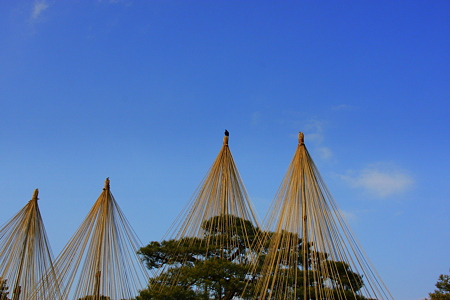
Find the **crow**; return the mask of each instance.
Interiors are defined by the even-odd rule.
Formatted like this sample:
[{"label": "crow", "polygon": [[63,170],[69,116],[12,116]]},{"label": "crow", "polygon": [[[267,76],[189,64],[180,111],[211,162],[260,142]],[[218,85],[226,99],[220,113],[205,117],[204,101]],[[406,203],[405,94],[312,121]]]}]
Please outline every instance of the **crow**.
[{"label": "crow", "polygon": [[224,131],[225,136],[229,136],[229,132],[225,129],[225,133]]}]

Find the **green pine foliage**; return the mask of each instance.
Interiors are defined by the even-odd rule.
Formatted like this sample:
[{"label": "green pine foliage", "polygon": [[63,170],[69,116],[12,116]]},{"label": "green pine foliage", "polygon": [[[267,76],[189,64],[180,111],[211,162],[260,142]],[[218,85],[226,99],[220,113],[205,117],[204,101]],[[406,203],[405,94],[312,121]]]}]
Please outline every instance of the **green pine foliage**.
[{"label": "green pine foliage", "polygon": [[429,293],[430,300],[450,300],[450,275],[447,275],[441,274],[436,284],[435,285],[437,289],[432,293]]},{"label": "green pine foliage", "polygon": [[9,294],[8,289],[9,291],[9,288],[7,284],[7,279],[2,279],[4,278],[0,277],[0,300],[9,300],[8,296]]},{"label": "green pine foliage", "polygon": [[[184,238],[180,240],[169,240],[158,242],[154,241],[139,251],[148,268],[160,273],[150,283],[147,289],[142,290],[136,300],[208,300],[213,299],[218,300],[245,299],[254,299],[254,291],[262,266],[263,259],[268,250],[268,241],[262,252],[258,249],[246,246],[244,242],[227,243],[234,244],[233,248],[225,248],[217,246],[226,244],[223,240],[232,239],[236,241],[244,240],[244,235],[256,242],[258,236],[270,237],[271,233],[264,233],[247,221],[229,222],[229,224],[245,224],[237,228],[229,228],[229,230],[218,229],[210,225],[219,223],[213,218],[238,218],[233,216],[213,217],[202,225],[206,238]],[[361,276],[351,270],[349,265],[344,262],[329,261],[325,252],[319,255],[315,252],[314,257],[323,257],[321,261],[312,259],[312,245],[308,245],[311,251],[309,251],[308,264],[325,264],[337,270],[339,275],[334,278],[327,278],[325,289],[329,290],[329,295],[336,293],[345,293],[346,299],[366,299],[355,294],[364,284]],[[304,267],[300,265],[292,266],[284,265],[280,268],[298,268],[297,278],[287,278],[292,289],[296,289],[303,300],[303,272],[308,272],[309,285],[308,289],[313,289],[316,283],[313,279],[321,274],[311,274],[312,270],[303,271]],[[204,240],[213,241],[215,239],[222,242],[205,244]],[[302,243],[302,239],[298,237],[298,244]],[[255,258],[260,263],[254,264]]]}]

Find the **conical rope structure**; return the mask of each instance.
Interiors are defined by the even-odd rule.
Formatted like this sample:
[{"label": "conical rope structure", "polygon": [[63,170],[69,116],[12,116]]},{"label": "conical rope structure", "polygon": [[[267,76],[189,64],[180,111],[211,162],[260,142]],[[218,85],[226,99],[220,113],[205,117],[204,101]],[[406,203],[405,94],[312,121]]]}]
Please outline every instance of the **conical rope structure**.
[{"label": "conical rope structure", "polygon": [[62,251],[55,261],[55,270],[58,276],[51,288],[46,288],[42,284],[28,300],[63,300],[67,299],[82,300],[115,300],[134,299],[140,290],[145,287],[150,277],[137,254],[138,249],[142,246],[110,191],[110,182],[108,177],[105,182],[105,186],[100,196],[77,231]]},{"label": "conical rope structure", "polygon": [[[150,289],[155,289],[178,285],[188,286],[185,283],[180,283],[180,274],[188,269],[205,263],[204,267],[211,269],[220,264],[230,266],[238,264],[251,266],[250,261],[255,258],[255,252],[253,246],[259,238],[259,223],[235,163],[228,145],[229,137],[226,130],[221,149],[214,162],[189,201],[169,230],[165,237],[172,239],[161,243],[153,242],[145,250],[141,250],[141,254],[156,258],[147,264],[158,271],[159,276],[150,281]],[[188,287],[195,290],[195,282]],[[163,250],[167,256],[161,257]]]},{"label": "conical rope structure", "polygon": [[[186,237],[204,237],[204,228],[201,226],[207,221],[214,217],[223,216],[234,216],[249,221],[258,227],[258,221],[242,180],[228,145],[229,136],[224,136],[223,145],[218,155],[209,170],[192,197],[190,201],[171,228],[179,228],[174,238],[179,239]],[[212,222],[208,225],[211,227],[217,226],[219,230],[225,230],[229,227],[229,222],[233,222],[233,218],[227,219],[225,218],[218,223]],[[184,220],[181,224],[177,220]]]},{"label": "conical rope structure", "polygon": [[299,133],[299,141],[297,149],[265,220],[266,229],[271,231],[269,246],[263,253],[264,261],[256,287],[254,299],[278,299],[291,300],[298,299],[302,300],[317,299],[337,300],[348,299],[393,299],[351,231],[337,205],[327,188],[305,146],[303,133]]},{"label": "conical rope structure", "polygon": [[[39,282],[45,290],[57,280],[53,268],[52,259],[53,257],[38,204],[38,189],[36,189],[31,200],[11,219],[0,229],[0,300],[12,300],[29,299],[30,294],[37,286]],[[40,280],[45,276],[45,280]]]}]

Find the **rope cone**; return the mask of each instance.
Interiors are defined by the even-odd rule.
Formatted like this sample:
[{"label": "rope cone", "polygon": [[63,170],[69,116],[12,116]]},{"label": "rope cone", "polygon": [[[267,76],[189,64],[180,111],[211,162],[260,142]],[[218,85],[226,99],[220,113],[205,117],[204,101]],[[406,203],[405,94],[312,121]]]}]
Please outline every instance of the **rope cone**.
[{"label": "rope cone", "polygon": [[11,299],[15,300],[24,299],[28,299],[30,294],[37,286],[40,280],[47,274],[50,281],[46,280],[41,281],[42,286],[46,288],[56,279],[53,269],[52,259],[53,257],[38,204],[38,188],[33,193],[32,199],[11,219],[0,230],[0,299]]},{"label": "rope cone", "polygon": [[[228,131],[226,131],[221,149],[215,160],[188,203],[171,227],[165,237],[169,239],[157,245],[163,247],[175,242],[171,256],[175,261],[168,261],[162,265],[158,271],[159,276],[151,282],[152,288],[180,285],[180,272],[196,264],[212,260],[229,262],[235,264],[247,264],[251,257],[250,252],[259,235],[254,231],[260,227],[257,218],[229,148],[229,140]],[[195,249],[196,253],[194,263],[192,255],[185,255],[185,249]],[[177,269],[173,266],[184,266]]]},{"label": "rope cone", "polygon": [[136,253],[141,244],[110,191],[110,182],[108,177],[102,192],[83,222],[56,260],[55,265],[57,280],[51,288],[39,287],[29,300],[58,300],[62,299],[87,300],[99,300],[134,299],[138,293],[147,283],[150,277]]},{"label": "rope cone", "polygon": [[268,247],[262,254],[265,258],[255,292],[255,299],[327,299],[331,300],[344,299],[393,299],[389,292],[378,275],[346,223],[336,203],[327,188],[305,146],[303,133],[299,133],[298,146],[265,221],[266,228],[272,232]]}]

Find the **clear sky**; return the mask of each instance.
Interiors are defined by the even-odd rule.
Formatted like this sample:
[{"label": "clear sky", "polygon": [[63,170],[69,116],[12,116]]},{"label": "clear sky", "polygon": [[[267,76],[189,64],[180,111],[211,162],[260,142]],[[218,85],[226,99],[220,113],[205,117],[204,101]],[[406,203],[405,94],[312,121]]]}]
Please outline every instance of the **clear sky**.
[{"label": "clear sky", "polygon": [[36,187],[40,189],[40,206],[55,257],[74,233],[101,192],[105,178],[110,177],[113,194],[143,243],[161,239],[188,201],[220,150],[224,129],[230,130],[230,148],[252,201],[262,221],[297,147],[297,133],[303,130],[307,147],[332,193],[366,252],[396,300],[420,300],[433,290],[439,274],[449,274],[450,262],[450,134],[450,1],[144,1],[132,0],[90,1],[0,1],[0,223],[4,223],[25,205]]}]

